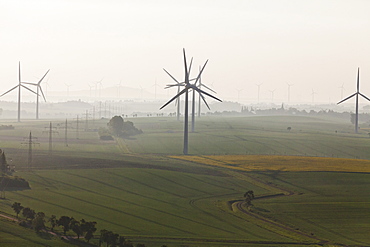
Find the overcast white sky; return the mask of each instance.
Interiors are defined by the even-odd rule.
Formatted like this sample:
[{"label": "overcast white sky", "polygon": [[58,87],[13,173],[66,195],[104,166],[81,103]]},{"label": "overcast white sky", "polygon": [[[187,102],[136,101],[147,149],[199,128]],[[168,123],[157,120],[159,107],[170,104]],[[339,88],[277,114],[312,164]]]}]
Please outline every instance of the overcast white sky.
[{"label": "overcast white sky", "polygon": [[0,0],[0,69],[1,93],[18,84],[18,60],[22,63],[22,81],[35,81],[50,68],[49,91],[66,91],[66,83],[71,85],[70,90],[89,90],[88,84],[103,79],[103,87],[116,86],[122,79],[122,85],[154,91],[155,79],[160,86],[158,93],[168,94],[162,88],[172,80],[161,69],[165,68],[182,81],[183,75],[182,47],[186,49],[188,57],[194,57],[194,65],[199,66],[209,59],[203,78],[204,83],[211,85],[218,93],[218,97],[225,100],[236,100],[240,88],[240,101],[257,100],[257,84],[262,83],[260,98],[267,100],[271,98],[270,90],[275,90],[274,102],[287,101],[288,83],[295,84],[291,88],[291,102],[310,102],[312,89],[316,92],[315,101],[336,102],[340,100],[341,86],[345,86],[344,97],[354,93],[357,67],[360,67],[361,91],[370,97],[370,0],[304,0],[300,1],[262,0],[189,0],[185,1],[165,0],[52,0]]}]

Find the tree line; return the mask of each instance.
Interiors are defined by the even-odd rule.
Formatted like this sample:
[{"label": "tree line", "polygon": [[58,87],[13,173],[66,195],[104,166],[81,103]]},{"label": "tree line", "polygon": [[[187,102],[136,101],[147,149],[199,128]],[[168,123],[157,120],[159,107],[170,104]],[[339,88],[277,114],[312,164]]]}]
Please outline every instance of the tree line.
[{"label": "tree line", "polygon": [[[63,231],[65,237],[69,231],[73,231],[77,235],[77,239],[80,240],[80,237],[84,237],[84,238],[88,244],[94,236],[94,234],[97,230],[96,226],[98,222],[92,221],[87,221],[83,219],[77,221],[75,218],[67,216],[62,216],[58,218],[53,214],[47,221],[45,213],[41,212],[36,212],[31,208],[22,206],[20,202],[14,202],[11,207],[16,214],[18,220],[20,213],[25,219],[25,221],[20,221],[20,225],[24,227],[30,227],[34,229],[38,233],[41,231],[49,231],[54,232],[56,227],[60,227]],[[101,246],[105,243],[107,247],[134,247],[133,243],[129,240],[122,236],[109,230],[103,229],[100,233],[98,246]],[[145,244],[136,244],[136,247],[145,247]],[[50,226],[49,229],[46,225],[47,222]]]}]

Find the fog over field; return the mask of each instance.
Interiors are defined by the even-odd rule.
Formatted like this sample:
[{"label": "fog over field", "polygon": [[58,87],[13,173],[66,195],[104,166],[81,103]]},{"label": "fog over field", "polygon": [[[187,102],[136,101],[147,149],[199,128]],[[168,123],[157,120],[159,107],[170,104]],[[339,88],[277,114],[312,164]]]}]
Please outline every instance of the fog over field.
[{"label": "fog over field", "polygon": [[[191,77],[196,76],[199,67],[208,59],[210,60],[202,76],[203,82],[215,90],[219,98],[226,101],[237,101],[245,104],[257,102],[303,104],[333,104],[356,91],[356,68],[360,67],[361,89],[364,94],[370,94],[369,32],[370,24],[368,13],[370,2],[361,0],[297,1],[250,0],[214,1],[209,0],[180,2],[164,0],[156,1],[87,1],[83,0],[71,1],[22,0],[16,1],[5,0],[0,3],[1,56],[0,60],[2,93],[18,84],[18,61],[21,65],[22,81],[37,82],[49,68],[49,73],[42,84],[47,100],[53,102],[72,100],[96,101],[117,100],[168,100],[177,89],[164,90],[165,85],[174,81],[161,69],[166,68],[178,81],[184,79],[182,48],[186,49],[188,59],[195,57]],[[26,90],[22,90],[22,101],[35,101],[35,97]],[[16,90],[2,97],[5,101],[17,101],[17,94]],[[292,85],[289,98],[288,84]],[[257,85],[261,85],[259,96]]]}]

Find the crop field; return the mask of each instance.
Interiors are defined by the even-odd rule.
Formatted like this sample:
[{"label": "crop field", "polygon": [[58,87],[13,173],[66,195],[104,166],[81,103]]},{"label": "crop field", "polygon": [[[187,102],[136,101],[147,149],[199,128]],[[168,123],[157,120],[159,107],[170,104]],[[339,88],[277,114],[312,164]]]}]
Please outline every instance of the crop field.
[{"label": "crop field", "polygon": [[[92,242],[97,243],[98,232],[102,229],[112,230],[137,243],[144,243],[148,246],[270,246],[336,245],[370,246],[370,214],[370,151],[370,138],[365,129],[357,135],[353,134],[352,124],[331,119],[304,117],[202,117],[196,124],[196,133],[189,133],[189,156],[182,155],[183,123],[170,118],[141,118],[129,119],[145,133],[126,139],[116,139],[112,141],[101,141],[96,131],[76,130],[72,121],[65,140],[65,129],[60,126],[63,121],[54,121],[52,126],[59,126],[52,135],[52,152],[49,148],[49,122],[39,121],[15,124],[15,130],[0,130],[1,147],[17,171],[15,175],[25,178],[30,184],[31,189],[6,191],[6,199],[0,200],[0,211],[15,215],[10,206],[15,201],[48,215],[66,216],[98,222],[96,237]],[[16,243],[20,245],[28,241],[16,234],[10,234],[6,229],[27,231],[30,246],[64,246],[64,242],[39,236],[12,223],[5,222],[13,226],[0,228],[0,245]],[[242,204],[244,192],[252,189],[256,197],[250,210]],[[30,131],[37,138],[32,146],[32,163],[28,164],[29,143],[23,138],[28,136]],[[95,129],[106,126],[107,120],[100,120],[88,124]]]}]

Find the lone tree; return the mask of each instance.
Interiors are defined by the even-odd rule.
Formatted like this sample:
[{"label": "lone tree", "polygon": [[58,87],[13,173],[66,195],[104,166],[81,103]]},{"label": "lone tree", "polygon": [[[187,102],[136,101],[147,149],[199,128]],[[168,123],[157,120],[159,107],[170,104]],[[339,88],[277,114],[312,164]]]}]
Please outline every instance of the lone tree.
[{"label": "lone tree", "polygon": [[254,197],[254,192],[251,190],[248,191],[244,194],[245,200],[246,203],[248,207],[249,207],[253,206],[252,201],[253,200],[255,196]]},{"label": "lone tree", "polygon": [[116,136],[120,136],[123,130],[123,125],[124,122],[122,117],[120,116],[115,116],[109,121],[108,126],[108,127],[111,133]]},{"label": "lone tree", "polygon": [[114,116],[108,123],[107,125],[109,130],[112,135],[119,137],[126,137],[134,135],[141,134],[142,132],[142,130],[137,129],[132,122],[128,121],[124,121],[122,117],[120,116]]},{"label": "lone tree", "polygon": [[23,209],[25,207],[21,206],[21,204],[22,203],[14,202],[12,206],[11,206],[15,212],[16,214],[17,219],[19,215],[19,214]]}]

